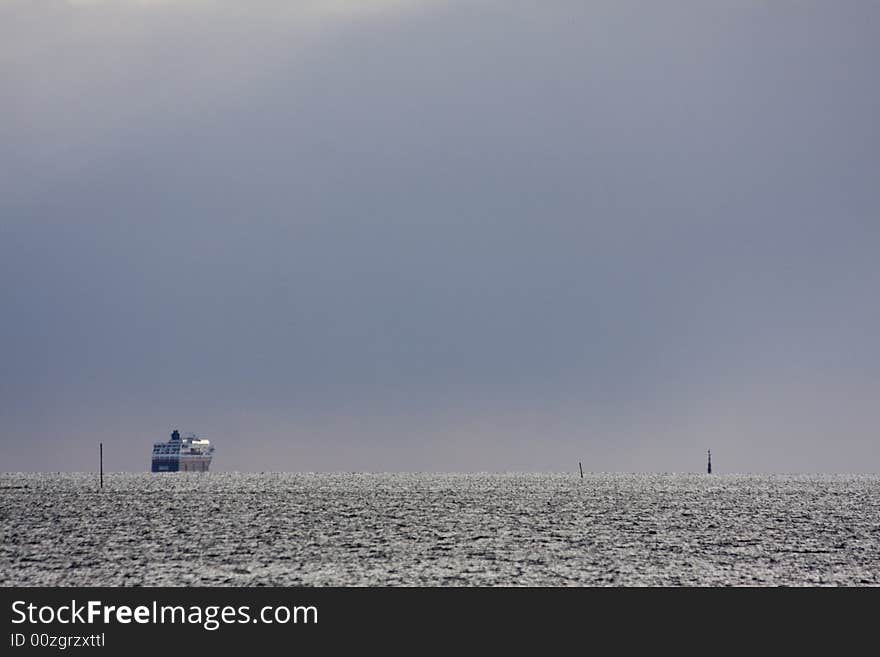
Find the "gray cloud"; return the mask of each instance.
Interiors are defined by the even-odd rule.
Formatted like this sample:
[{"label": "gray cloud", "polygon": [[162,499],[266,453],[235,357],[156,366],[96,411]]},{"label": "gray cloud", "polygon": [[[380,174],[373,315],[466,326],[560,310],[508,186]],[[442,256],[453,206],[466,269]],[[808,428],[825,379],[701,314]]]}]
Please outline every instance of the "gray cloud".
[{"label": "gray cloud", "polygon": [[149,443],[177,426],[199,431],[218,442],[218,469],[565,470],[581,459],[595,470],[699,470],[706,447],[712,447],[720,471],[875,470],[873,408],[880,372],[878,289],[880,147],[874,3],[668,3],[654,8],[635,3],[386,2],[372,3],[201,2],[111,3],[18,2],[0,2],[0,175],[0,346],[0,457],[6,469],[89,469],[97,440],[113,443],[107,456],[118,469],[143,469]]}]

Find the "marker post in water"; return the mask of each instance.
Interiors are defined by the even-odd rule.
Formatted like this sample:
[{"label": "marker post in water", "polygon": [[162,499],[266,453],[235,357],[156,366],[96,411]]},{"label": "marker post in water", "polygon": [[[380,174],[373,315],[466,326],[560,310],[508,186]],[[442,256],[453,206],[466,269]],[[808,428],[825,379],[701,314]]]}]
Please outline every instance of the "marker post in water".
[{"label": "marker post in water", "polygon": [[582,464],[583,463],[579,462],[580,476],[582,480],[584,478],[583,467],[582,469]]},{"label": "marker post in water", "polygon": [[99,443],[99,467],[100,487],[103,488],[103,443]]}]

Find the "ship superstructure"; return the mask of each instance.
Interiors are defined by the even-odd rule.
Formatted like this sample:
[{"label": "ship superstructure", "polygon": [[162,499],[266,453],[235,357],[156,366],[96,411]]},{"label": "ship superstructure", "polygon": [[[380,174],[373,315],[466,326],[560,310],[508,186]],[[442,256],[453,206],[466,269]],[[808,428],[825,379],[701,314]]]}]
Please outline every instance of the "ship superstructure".
[{"label": "ship superstructure", "polygon": [[208,472],[213,455],[214,448],[207,439],[202,439],[192,433],[183,436],[175,429],[171,434],[170,440],[166,442],[158,442],[154,443],[152,455],[152,472]]}]

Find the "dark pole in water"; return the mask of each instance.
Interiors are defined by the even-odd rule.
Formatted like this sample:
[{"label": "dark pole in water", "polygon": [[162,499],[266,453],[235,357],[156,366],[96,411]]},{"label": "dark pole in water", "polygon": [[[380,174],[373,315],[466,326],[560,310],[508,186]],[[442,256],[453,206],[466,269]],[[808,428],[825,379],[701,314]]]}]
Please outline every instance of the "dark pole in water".
[{"label": "dark pole in water", "polygon": [[100,483],[100,487],[103,488],[103,444],[99,442],[99,461]]},{"label": "dark pole in water", "polygon": [[712,450],[708,450],[708,459],[707,470],[707,474],[712,474],[711,452],[711,451]]},{"label": "dark pole in water", "polygon": [[583,463],[579,462],[580,476],[582,480],[584,477],[583,471],[582,464]]}]

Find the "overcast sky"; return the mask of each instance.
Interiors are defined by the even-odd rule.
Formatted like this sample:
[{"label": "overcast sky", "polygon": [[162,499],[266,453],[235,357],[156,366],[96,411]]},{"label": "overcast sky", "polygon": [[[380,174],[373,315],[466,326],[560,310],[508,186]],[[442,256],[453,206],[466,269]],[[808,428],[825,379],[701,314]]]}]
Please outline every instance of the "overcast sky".
[{"label": "overcast sky", "polygon": [[151,445],[179,427],[216,443],[215,470],[449,471],[568,470],[701,472],[711,448],[717,472],[879,471],[880,451],[880,4],[869,0],[693,2],[421,0],[0,0],[0,470],[91,470],[102,440],[108,470],[148,470]]}]

